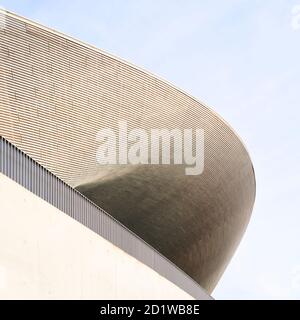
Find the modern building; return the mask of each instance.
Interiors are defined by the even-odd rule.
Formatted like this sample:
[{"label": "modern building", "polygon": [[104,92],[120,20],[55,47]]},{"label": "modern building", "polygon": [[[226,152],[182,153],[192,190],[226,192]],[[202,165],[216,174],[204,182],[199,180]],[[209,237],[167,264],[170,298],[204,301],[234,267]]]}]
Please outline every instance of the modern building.
[{"label": "modern building", "polygon": [[[94,47],[6,11],[0,11],[0,185],[0,298],[74,298],[113,299],[123,298],[208,299],[235,251],[248,224],[255,198],[255,178],[252,163],[246,148],[231,127],[207,106],[188,94],[150,73]],[[129,129],[140,128],[149,131],[153,128],[167,128],[171,129],[200,128],[205,132],[205,161],[203,174],[198,175],[184,175],[184,165],[99,165],[96,160],[97,143],[96,136],[100,128],[116,128],[119,120],[126,121]]]}]

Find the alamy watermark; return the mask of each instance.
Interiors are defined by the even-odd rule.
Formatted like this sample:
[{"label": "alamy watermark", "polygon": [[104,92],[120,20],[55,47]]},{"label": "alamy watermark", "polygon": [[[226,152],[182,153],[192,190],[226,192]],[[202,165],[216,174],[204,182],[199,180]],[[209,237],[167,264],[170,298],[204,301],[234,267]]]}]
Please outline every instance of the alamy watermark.
[{"label": "alamy watermark", "polygon": [[292,8],[291,14],[292,12],[291,26],[293,30],[300,30],[300,4],[296,5]]},{"label": "alamy watermark", "polygon": [[113,164],[125,165],[129,164],[134,165],[138,164],[165,165],[180,165],[184,164],[186,166],[185,171],[185,175],[198,175],[202,173],[204,169],[204,129],[159,129],[155,128],[147,131],[147,130],[139,128],[128,130],[128,125],[126,121],[119,121],[117,130],[110,128],[104,128],[98,131],[96,138],[97,142],[100,143],[96,153],[96,160],[98,164],[103,165],[115,165]]}]

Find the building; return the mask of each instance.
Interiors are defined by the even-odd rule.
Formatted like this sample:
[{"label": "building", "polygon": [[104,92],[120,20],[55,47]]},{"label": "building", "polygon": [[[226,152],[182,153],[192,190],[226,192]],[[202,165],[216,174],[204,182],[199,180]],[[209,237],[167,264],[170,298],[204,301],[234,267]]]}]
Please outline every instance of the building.
[{"label": "building", "polygon": [[[206,105],[165,81],[131,64],[84,43],[6,11],[1,11],[0,24],[0,85],[1,193],[1,240],[0,255],[8,266],[2,266],[3,285],[0,297],[69,298],[208,298],[224,271],[240,241],[250,218],[255,198],[255,178],[252,163],[246,148],[230,126]],[[98,144],[95,137],[99,129],[105,127],[116,128],[119,120],[127,120],[129,129],[142,128],[148,131],[152,128],[202,128],[205,133],[205,169],[201,175],[184,175],[182,165],[113,165],[101,166],[94,160]],[[10,292],[6,291],[9,279],[15,279]]]}]

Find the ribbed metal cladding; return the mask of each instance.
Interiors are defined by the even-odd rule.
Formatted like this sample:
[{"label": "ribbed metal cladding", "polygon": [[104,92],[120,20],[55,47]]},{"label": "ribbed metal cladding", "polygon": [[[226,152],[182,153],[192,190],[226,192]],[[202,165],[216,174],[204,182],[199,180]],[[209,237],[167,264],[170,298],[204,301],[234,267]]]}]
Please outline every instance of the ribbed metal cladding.
[{"label": "ribbed metal cladding", "polygon": [[[188,94],[150,73],[94,47],[11,13],[0,10],[0,72],[0,135],[9,141],[70,186],[76,188],[100,207],[104,209],[174,263],[210,293],[215,287],[231,258],[243,235],[250,218],[255,198],[255,178],[251,160],[242,142],[229,125],[207,106]],[[196,176],[185,176],[183,166],[115,166],[99,166],[96,160],[96,152],[99,145],[95,138],[98,131],[103,128],[117,129],[119,120],[127,120],[128,129],[141,128],[149,132],[152,128],[185,129],[203,129],[205,133],[205,157],[203,174]],[[84,224],[91,224],[90,216],[83,216]],[[64,206],[63,199],[57,198],[58,206]]]},{"label": "ribbed metal cladding", "polygon": [[73,188],[64,182],[5,139],[0,136],[0,172],[7,176],[22,186],[58,209],[68,215],[138,260],[151,268],[164,277],[195,298],[201,300],[212,298],[197,283],[175,265],[163,256],[157,251],[111,216]]}]

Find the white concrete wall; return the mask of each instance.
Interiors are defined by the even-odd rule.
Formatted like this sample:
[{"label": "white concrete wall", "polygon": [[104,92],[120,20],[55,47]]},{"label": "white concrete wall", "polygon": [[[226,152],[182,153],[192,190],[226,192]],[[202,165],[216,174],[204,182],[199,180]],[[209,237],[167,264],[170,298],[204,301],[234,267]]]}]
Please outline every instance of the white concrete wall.
[{"label": "white concrete wall", "polygon": [[0,173],[0,299],[191,299],[192,297],[154,271],[98,235]]}]

